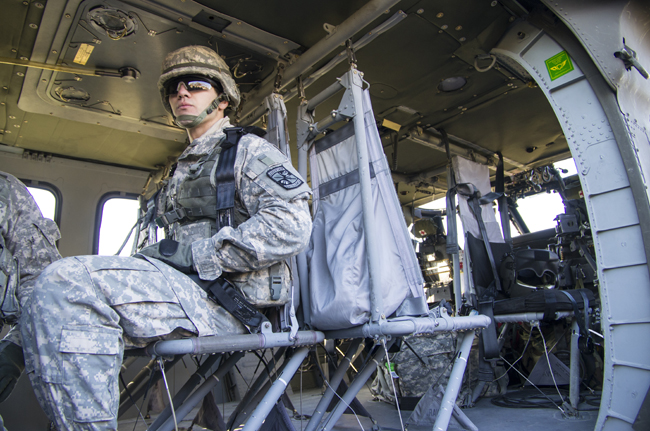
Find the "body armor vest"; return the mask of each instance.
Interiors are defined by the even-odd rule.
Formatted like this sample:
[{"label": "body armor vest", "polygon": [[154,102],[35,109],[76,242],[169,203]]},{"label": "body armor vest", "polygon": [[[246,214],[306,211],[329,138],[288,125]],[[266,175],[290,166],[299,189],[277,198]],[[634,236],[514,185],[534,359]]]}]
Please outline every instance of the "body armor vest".
[{"label": "body armor vest", "polygon": [[[173,239],[182,243],[188,243],[208,238],[214,235],[224,226],[236,227],[251,217],[236,195],[234,175],[234,161],[237,149],[237,142],[228,148],[227,140],[192,165],[189,173],[179,186],[176,198],[177,209],[167,212],[157,219],[157,224],[162,227],[177,223],[172,230]],[[242,273],[224,273],[223,277],[233,283],[251,304],[257,307],[269,307],[283,305],[289,301],[291,273],[287,263],[283,261],[262,270]],[[228,166],[220,161],[222,157]]]}]

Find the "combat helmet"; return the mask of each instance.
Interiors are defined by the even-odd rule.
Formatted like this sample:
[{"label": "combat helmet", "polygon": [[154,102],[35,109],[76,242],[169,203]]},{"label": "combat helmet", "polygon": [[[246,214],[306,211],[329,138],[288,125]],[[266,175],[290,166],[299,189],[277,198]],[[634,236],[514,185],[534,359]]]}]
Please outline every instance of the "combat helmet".
[{"label": "combat helmet", "polygon": [[[191,116],[185,115],[175,119],[178,126],[191,129],[197,125],[218,106],[221,101],[228,100],[230,108],[236,109],[240,102],[241,97],[239,91],[225,62],[215,51],[210,48],[202,46],[187,46],[174,51],[168,54],[163,61],[161,75],[158,81],[158,86],[165,109],[173,115],[165,89],[168,82],[177,77],[188,75],[201,75],[220,83],[224,90],[221,96],[213,101],[199,116]],[[179,124],[188,120],[192,121],[188,124]]]}]

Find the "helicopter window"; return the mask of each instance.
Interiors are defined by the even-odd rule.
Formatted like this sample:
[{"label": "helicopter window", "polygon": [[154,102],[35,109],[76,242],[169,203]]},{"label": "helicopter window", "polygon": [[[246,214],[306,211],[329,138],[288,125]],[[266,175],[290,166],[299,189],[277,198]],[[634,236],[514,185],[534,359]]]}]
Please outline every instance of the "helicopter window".
[{"label": "helicopter window", "polygon": [[21,178],[20,180],[24,183],[37,204],[44,218],[45,217],[53,220],[60,226],[61,209],[62,197],[61,193],[57,187],[46,182],[35,181]]},{"label": "helicopter window", "polygon": [[[531,232],[534,232],[550,228],[554,228],[556,224],[555,217],[559,214],[564,214],[564,207],[560,194],[554,193],[543,193],[518,199],[517,202],[517,209],[527,225]],[[553,164],[560,173],[561,177],[565,178],[578,174],[574,159],[570,158]],[[427,209],[446,209],[446,202],[445,198],[441,198],[424,205],[420,208]],[[460,228],[462,225],[459,217],[457,215],[457,225],[459,228],[458,240],[461,250],[464,246],[464,238]],[[513,238],[520,234],[511,222],[510,228]],[[443,225],[446,229],[446,216],[442,216]],[[497,223],[501,223],[500,218],[496,217]]]},{"label": "helicopter window", "polygon": [[103,195],[98,206],[95,239],[94,253],[101,255],[115,255],[123,244],[129,234],[129,240],[118,255],[127,256],[131,255],[134,235],[130,231],[136,222],[139,208],[139,203],[136,195],[114,192]]},{"label": "helicopter window", "polygon": [[[543,191],[530,195],[517,196],[516,202],[517,210],[526,224],[530,232],[535,232],[556,227],[556,215],[565,213],[564,204],[560,194],[555,190],[552,191]],[[560,174],[560,176],[564,179],[577,174],[574,159],[570,158],[553,164]],[[511,222],[511,231],[513,238],[520,234]],[[498,216],[496,220],[500,223]]]},{"label": "helicopter window", "polygon": [[54,220],[56,208],[57,204],[55,195],[51,191],[44,189],[32,187],[28,187],[28,190],[36,202],[40,209],[43,217],[48,218]]}]

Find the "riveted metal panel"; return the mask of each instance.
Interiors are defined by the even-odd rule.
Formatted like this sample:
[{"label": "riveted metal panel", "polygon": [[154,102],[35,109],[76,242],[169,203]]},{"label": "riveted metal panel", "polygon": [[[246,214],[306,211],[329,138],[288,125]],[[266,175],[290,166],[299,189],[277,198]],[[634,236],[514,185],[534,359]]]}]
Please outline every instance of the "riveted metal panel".
[{"label": "riveted metal panel", "polygon": [[[621,426],[621,428],[610,428],[613,429],[631,430],[630,424],[633,423],[644,399],[645,393],[641,393],[634,390],[630,391],[630,382],[634,382],[641,387],[648,387],[650,384],[650,371],[647,371],[634,368],[619,366],[615,365],[614,367],[617,377],[613,385],[610,403],[610,410],[616,414],[616,416],[629,422],[626,426]],[[647,331],[645,336],[647,339]]]},{"label": "riveted metal panel", "polygon": [[[632,321],[650,320],[650,290],[646,289],[635,289],[636,286],[645,286],[650,284],[649,275],[645,265],[637,265],[628,267],[604,270],[600,276],[601,282],[606,283],[612,291],[617,293],[608,296],[609,310],[609,314],[613,316],[623,316]],[[650,356],[650,351],[645,354]]]},{"label": "riveted metal panel", "polygon": [[620,227],[635,225],[639,223],[638,215],[636,214],[634,202],[631,189],[626,187],[626,188],[600,195],[592,196],[590,203],[593,209],[594,216],[591,221],[591,225],[594,230],[599,231],[609,230]]},{"label": "riveted metal panel", "polygon": [[626,173],[615,139],[591,145],[579,153],[577,158],[574,152],[574,157],[578,171],[588,180],[583,183],[583,190],[590,195],[596,195],[630,186],[629,181],[625,173]]},{"label": "riveted metal panel", "polygon": [[[640,368],[648,368],[647,364],[644,363],[650,351],[650,337],[647,336],[650,331],[650,323],[631,323],[627,321],[619,325],[613,325],[612,330],[612,341],[615,345],[614,360],[615,364],[621,363]],[[632,398],[639,399],[632,394]],[[646,394],[642,394],[642,398]]]},{"label": "riveted metal panel", "polygon": [[636,265],[646,263],[644,247],[639,225],[602,232],[598,234],[600,240],[596,246],[602,259],[599,262],[603,269],[617,267]]}]

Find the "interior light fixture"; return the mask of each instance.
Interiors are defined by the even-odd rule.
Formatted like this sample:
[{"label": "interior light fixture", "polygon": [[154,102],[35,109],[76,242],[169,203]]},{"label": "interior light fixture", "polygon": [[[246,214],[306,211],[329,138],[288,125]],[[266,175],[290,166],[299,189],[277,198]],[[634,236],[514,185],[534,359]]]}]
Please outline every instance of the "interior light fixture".
[{"label": "interior light fixture", "polygon": [[442,80],[438,86],[438,89],[443,92],[449,92],[458,90],[465,86],[467,82],[466,78],[459,76],[454,77],[450,77]]}]

